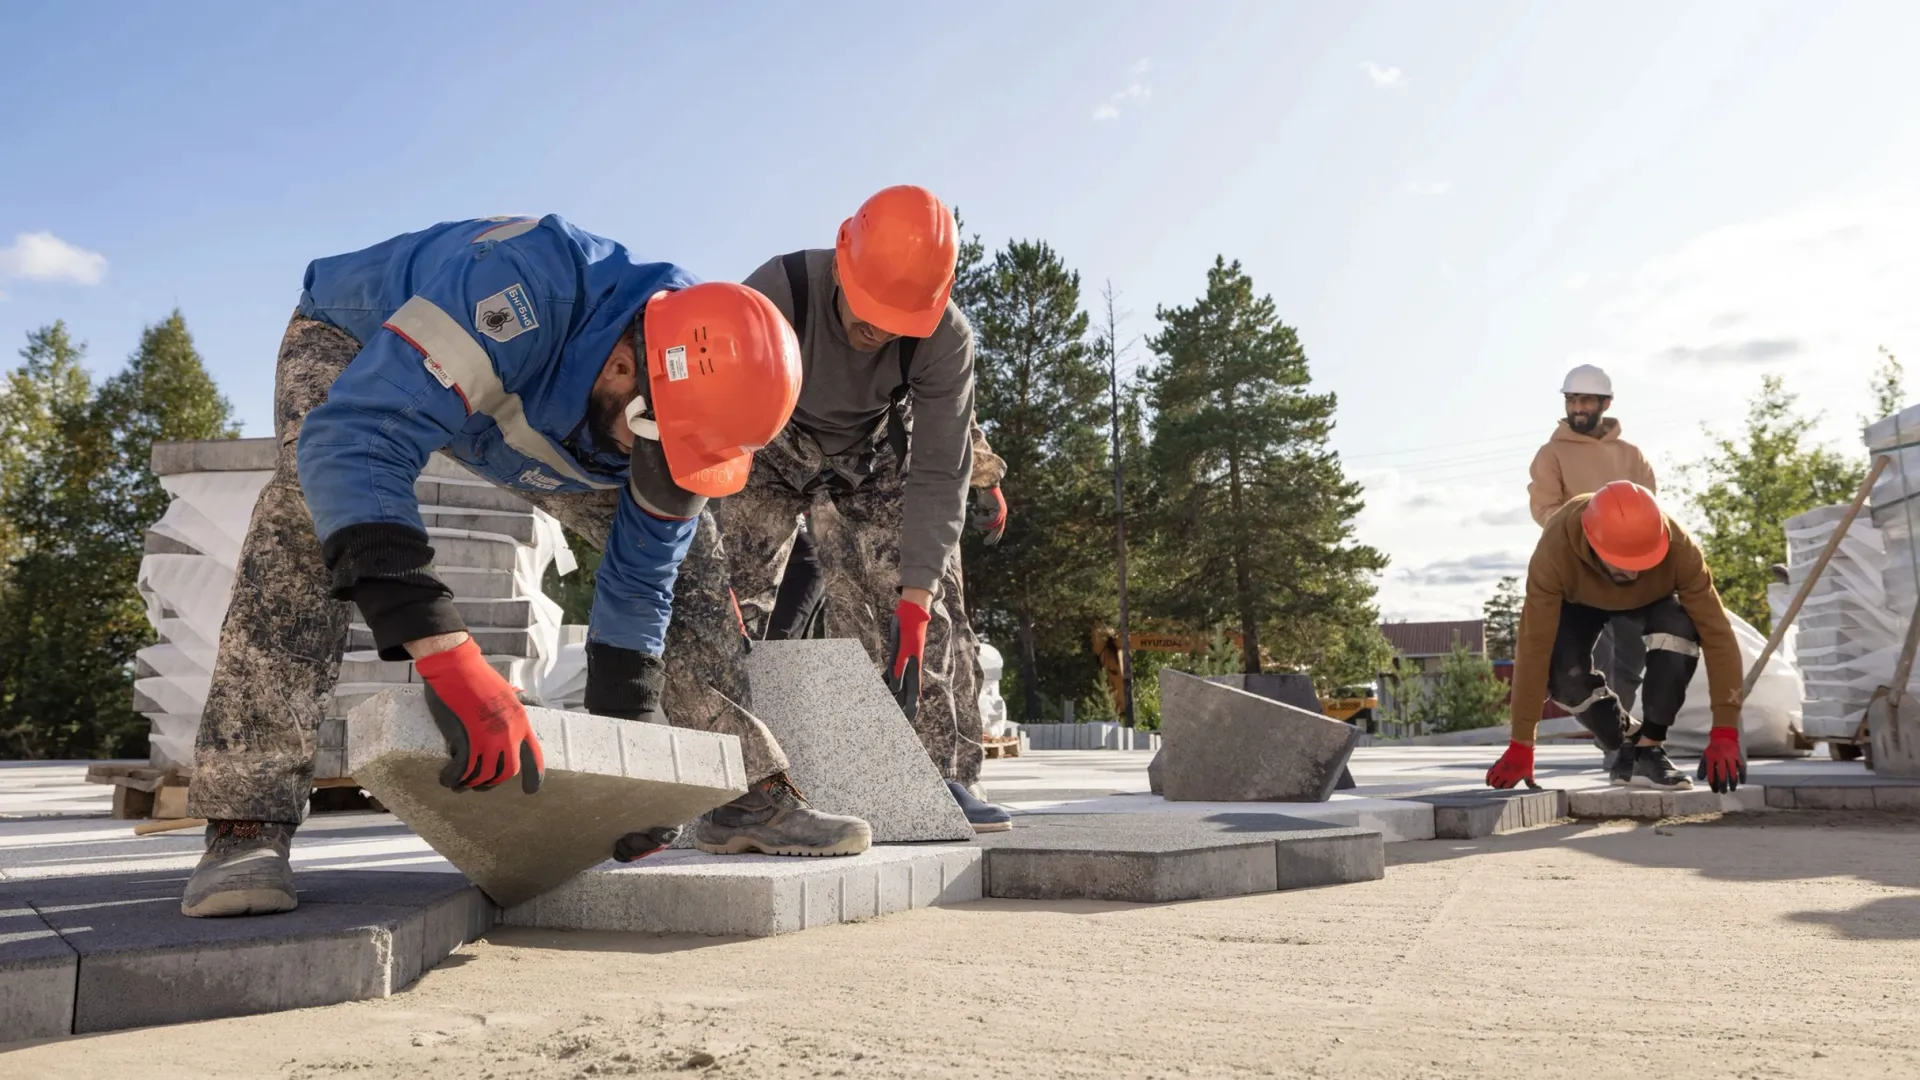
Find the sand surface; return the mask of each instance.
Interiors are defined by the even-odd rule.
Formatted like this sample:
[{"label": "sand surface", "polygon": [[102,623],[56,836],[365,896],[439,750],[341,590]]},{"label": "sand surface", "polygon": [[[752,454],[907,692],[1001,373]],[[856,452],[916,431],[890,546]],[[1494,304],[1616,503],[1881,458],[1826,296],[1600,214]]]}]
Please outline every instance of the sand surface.
[{"label": "sand surface", "polygon": [[991,901],[759,941],[503,930],[466,947],[408,990],[382,1001],[37,1043],[0,1055],[0,1077],[572,1077],[696,1075],[715,1077],[1585,1077],[1920,1077],[1920,817],[1862,814],[1777,814],[1660,825],[1565,825],[1487,840],[1392,844],[1384,882],[1171,906]]}]

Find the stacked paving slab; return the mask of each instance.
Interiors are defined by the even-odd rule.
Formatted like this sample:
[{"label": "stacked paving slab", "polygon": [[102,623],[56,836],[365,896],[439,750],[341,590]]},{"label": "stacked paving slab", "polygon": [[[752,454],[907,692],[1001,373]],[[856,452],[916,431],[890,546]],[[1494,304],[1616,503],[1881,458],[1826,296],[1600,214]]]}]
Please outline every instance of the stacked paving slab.
[{"label": "stacked paving slab", "polygon": [[[149,530],[138,585],[159,642],[138,652],[134,707],[150,719],[151,765],[191,769],[193,744],[207,692],[241,547],[257,496],[271,475],[277,452],[273,438],[155,444],[151,467],[173,499],[165,515]],[[574,565],[557,520],[436,453],[416,485],[422,518],[435,550],[435,571],[454,593],[455,603],[490,663],[514,684],[534,691],[559,650],[560,607],[540,592],[541,575],[552,561],[566,574]],[[355,615],[334,701],[316,736],[315,778],[347,777],[345,716],[351,708],[388,687],[417,682],[412,663],[379,660],[369,628]]]},{"label": "stacked paving slab", "polygon": [[[1863,715],[1874,685],[1861,685],[1866,659],[1896,646],[1902,634],[1888,604],[1882,574],[1888,562],[1884,534],[1864,515],[1856,518],[1795,620],[1792,647],[1806,683],[1801,729],[1812,738],[1851,737]],[[1849,509],[1845,504],[1824,507],[1787,519],[1789,583],[1770,587],[1769,596],[1775,619],[1780,618]]]}]

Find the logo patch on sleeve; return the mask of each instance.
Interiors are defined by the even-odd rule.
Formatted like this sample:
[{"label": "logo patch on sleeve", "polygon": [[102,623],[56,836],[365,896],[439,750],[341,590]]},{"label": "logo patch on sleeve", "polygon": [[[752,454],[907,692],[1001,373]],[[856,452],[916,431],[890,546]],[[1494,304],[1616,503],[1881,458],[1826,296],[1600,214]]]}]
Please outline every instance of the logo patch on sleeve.
[{"label": "logo patch on sleeve", "polygon": [[517,283],[483,300],[476,305],[474,323],[477,330],[490,339],[503,343],[539,326],[533,306],[523,286]]}]

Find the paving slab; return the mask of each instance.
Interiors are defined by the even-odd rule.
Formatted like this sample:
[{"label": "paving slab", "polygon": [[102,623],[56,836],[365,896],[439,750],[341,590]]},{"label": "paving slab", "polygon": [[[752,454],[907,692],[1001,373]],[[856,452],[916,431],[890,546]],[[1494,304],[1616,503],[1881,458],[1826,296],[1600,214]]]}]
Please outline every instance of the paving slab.
[{"label": "paving slab", "polygon": [[1703,787],[1671,792],[1627,787],[1611,787],[1603,789],[1570,792],[1568,798],[1568,814],[1576,818],[1630,818],[1650,820],[1674,816],[1740,811],[1752,808],[1738,795],[1723,796]]},{"label": "paving slab", "polygon": [[1409,796],[1408,801],[1428,803],[1434,807],[1434,836],[1440,839],[1474,839],[1552,823],[1568,817],[1568,794],[1558,790],[1497,791],[1489,790],[1484,792],[1453,793]]},{"label": "paving slab", "polygon": [[22,901],[0,899],[0,1042],[53,1037],[70,1033],[74,1012],[74,997],[79,965],[78,954],[32,906]]},{"label": "paving slab", "polygon": [[982,899],[982,850],[970,844],[918,844],[874,848],[857,856],[819,859],[752,855],[720,856],[677,850],[658,853],[629,866],[610,863],[581,874],[556,889],[502,913],[504,924],[544,928],[761,937],[883,916],[908,909]]},{"label": "paving slab", "polygon": [[[179,898],[188,874],[178,871],[0,881],[0,910],[31,908],[73,960],[65,975],[64,1017],[46,1031],[52,1006],[42,1002],[39,1035],[77,1034],[253,1014],[385,996],[411,983],[461,944],[481,936],[492,925],[493,907],[476,888],[450,874],[331,871],[296,872],[300,906],[290,913],[243,919],[191,919],[179,914]],[[0,966],[0,1040],[12,1035],[14,972]]]},{"label": "paving slab", "polygon": [[852,638],[755,642],[748,660],[754,714],[772,731],[790,761],[789,774],[814,807],[826,812],[856,816],[870,822],[875,843],[969,840],[975,833],[943,782],[913,728],[887,690],[861,644]]},{"label": "paving slab", "polygon": [[1377,879],[1384,876],[1384,843],[1378,831],[1334,826],[1283,815],[1228,812],[1186,819],[1153,814],[1088,814],[1020,815],[1013,831],[979,838],[987,854],[987,896],[1012,899],[1091,899],[1147,903],[1213,898]]},{"label": "paving slab", "polygon": [[680,825],[746,792],[738,737],[531,707],[527,711],[543,750],[546,772],[541,791],[528,796],[517,779],[485,792],[456,792],[441,786],[438,778],[448,756],[447,746],[429,714],[420,686],[403,686],[384,691],[354,709],[348,719],[348,771],[362,787],[504,908],[527,901],[610,857],[617,839],[630,832]]},{"label": "paving slab", "polygon": [[1170,669],[1163,669],[1161,681],[1163,752],[1161,767],[1162,794],[1171,801],[1250,801],[1323,802],[1331,797],[1362,734],[1356,727],[1287,704]]}]

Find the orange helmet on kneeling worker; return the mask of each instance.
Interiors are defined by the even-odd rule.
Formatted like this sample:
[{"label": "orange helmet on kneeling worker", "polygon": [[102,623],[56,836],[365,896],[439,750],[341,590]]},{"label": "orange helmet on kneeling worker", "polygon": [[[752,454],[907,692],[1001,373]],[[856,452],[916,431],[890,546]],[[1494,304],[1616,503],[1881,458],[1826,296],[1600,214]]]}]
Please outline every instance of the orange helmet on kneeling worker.
[{"label": "orange helmet on kneeling worker", "polygon": [[643,331],[648,393],[661,447],[673,482],[687,491],[713,498],[737,493],[746,483],[754,452],[767,444],[785,427],[795,407],[802,383],[800,348],[790,323],[764,295],[739,283],[710,282],[655,294],[645,304]]},{"label": "orange helmet on kneeling worker", "polygon": [[840,228],[835,251],[840,285],[855,318],[893,334],[920,339],[932,335],[944,314],[955,275],[957,252],[957,227],[950,209],[930,191],[919,186],[903,185],[886,188],[869,198]]},{"label": "orange helmet on kneeling worker", "polygon": [[1602,561],[1621,570],[1636,572],[1648,570],[1660,564],[1669,552],[1669,537],[1665,519],[1652,492],[1630,481],[1622,480],[1608,483],[1593,495],[1581,515],[1582,528],[1591,548]]}]

